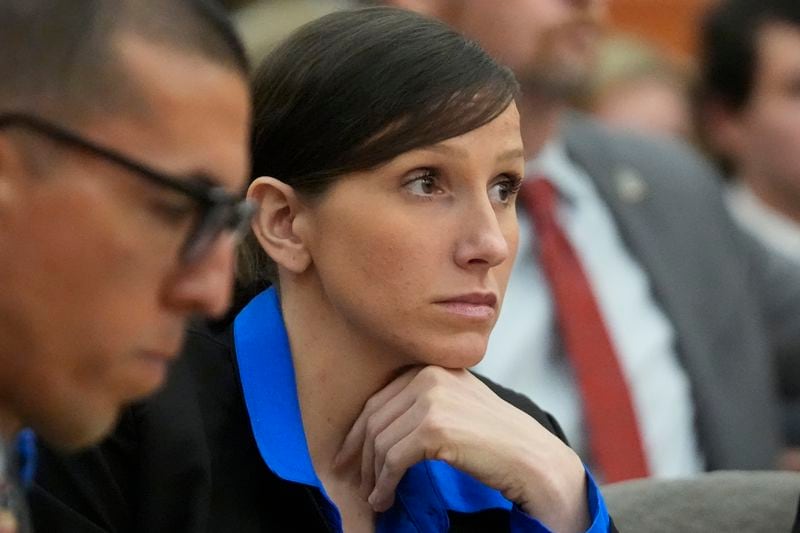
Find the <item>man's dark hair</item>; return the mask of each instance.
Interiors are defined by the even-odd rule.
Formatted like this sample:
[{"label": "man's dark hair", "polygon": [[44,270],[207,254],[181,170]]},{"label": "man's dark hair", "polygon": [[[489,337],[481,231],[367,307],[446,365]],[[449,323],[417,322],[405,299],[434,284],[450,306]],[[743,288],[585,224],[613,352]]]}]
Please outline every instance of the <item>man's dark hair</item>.
[{"label": "man's dark hair", "polygon": [[116,110],[125,105],[130,92],[130,81],[121,65],[115,39],[121,35],[127,34],[203,57],[246,75],[248,69],[245,53],[224,9],[212,0],[1,0],[0,10],[0,111],[31,111],[49,116],[53,114],[83,116],[87,113]]},{"label": "man's dark hair", "polygon": [[[272,176],[292,186],[302,197],[313,201],[344,173],[372,169],[407,151],[432,144],[469,132],[491,121],[507,108],[519,90],[511,71],[497,64],[476,44],[440,22],[404,10],[382,7],[336,12],[305,25],[269,55],[259,69],[254,82],[253,176]],[[253,237],[249,236],[240,265],[243,283],[275,279],[274,266]]]},{"label": "man's dark hair", "polygon": [[747,103],[754,87],[758,53],[757,44],[759,32],[767,23],[783,23],[800,28],[800,0],[723,0],[708,12],[701,27],[701,48],[700,52],[701,74],[699,99],[704,100],[710,98],[718,99],[726,106],[733,110],[739,110]]}]

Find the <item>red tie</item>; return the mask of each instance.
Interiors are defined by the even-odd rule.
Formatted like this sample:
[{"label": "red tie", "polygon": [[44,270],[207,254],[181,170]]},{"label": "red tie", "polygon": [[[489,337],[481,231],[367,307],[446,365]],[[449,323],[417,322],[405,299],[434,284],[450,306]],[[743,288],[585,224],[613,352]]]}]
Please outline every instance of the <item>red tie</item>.
[{"label": "red tie", "polygon": [[648,469],[628,388],[589,281],[576,254],[556,218],[557,192],[549,180],[537,178],[526,179],[521,192],[521,198],[535,225],[539,260],[549,284],[554,303],[556,318],[563,342],[574,369],[581,396],[585,419],[588,426],[590,449],[594,460],[602,473],[605,483],[648,476]]}]

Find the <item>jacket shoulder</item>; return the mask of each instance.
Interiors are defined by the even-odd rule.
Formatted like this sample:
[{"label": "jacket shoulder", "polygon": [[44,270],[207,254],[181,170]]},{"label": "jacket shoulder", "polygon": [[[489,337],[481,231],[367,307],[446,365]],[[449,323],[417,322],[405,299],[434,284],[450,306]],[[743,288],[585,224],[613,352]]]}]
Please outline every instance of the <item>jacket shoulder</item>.
[{"label": "jacket shoulder", "polygon": [[650,136],[610,127],[579,113],[569,113],[563,124],[563,135],[567,149],[571,156],[579,162],[593,162],[602,161],[615,171],[625,167],[636,169],[651,185],[677,192],[695,194],[699,191],[719,195],[725,180],[710,160],[693,146],[682,140]]}]

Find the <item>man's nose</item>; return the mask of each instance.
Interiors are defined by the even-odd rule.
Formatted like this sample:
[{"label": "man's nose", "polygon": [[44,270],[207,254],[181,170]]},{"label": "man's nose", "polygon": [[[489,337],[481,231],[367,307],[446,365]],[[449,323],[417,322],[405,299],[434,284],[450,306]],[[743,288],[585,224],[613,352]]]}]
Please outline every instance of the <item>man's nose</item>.
[{"label": "man's nose", "polygon": [[189,265],[183,267],[171,281],[170,285],[166,290],[166,303],[171,307],[190,314],[199,314],[211,317],[218,317],[224,314],[230,306],[232,297],[235,265],[235,246],[236,240],[234,236],[225,234],[219,237],[213,245],[206,256]]}]

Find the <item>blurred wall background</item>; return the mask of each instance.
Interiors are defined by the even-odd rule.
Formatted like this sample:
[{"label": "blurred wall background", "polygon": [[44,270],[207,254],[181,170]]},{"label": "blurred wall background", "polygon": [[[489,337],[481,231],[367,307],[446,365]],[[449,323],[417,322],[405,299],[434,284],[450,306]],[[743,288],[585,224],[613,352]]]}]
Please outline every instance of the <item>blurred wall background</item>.
[{"label": "blurred wall background", "polygon": [[703,12],[716,0],[609,0],[609,25],[615,31],[636,37],[655,46],[672,59],[683,62],[692,60],[696,47],[696,29]]},{"label": "blurred wall background", "polygon": [[[718,0],[606,0],[608,4],[607,31],[608,38],[598,48],[596,68],[582,95],[574,101],[575,106],[595,115],[601,120],[617,126],[648,134],[675,136],[694,141],[691,96],[694,79],[698,26],[706,9]],[[276,44],[303,23],[328,13],[355,4],[354,0],[222,0],[232,12],[255,65]],[[460,0],[465,1],[505,1],[501,0]]]},{"label": "blurred wall background", "polygon": [[[703,11],[716,0],[609,0],[609,28],[615,32],[629,35],[649,43],[674,60],[684,62],[692,59],[696,46],[696,27]],[[304,22],[348,4],[347,0],[224,0],[225,4],[233,11],[248,44],[255,55],[263,51]]]}]

